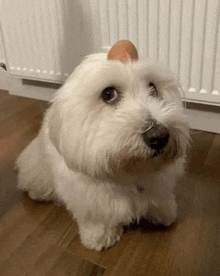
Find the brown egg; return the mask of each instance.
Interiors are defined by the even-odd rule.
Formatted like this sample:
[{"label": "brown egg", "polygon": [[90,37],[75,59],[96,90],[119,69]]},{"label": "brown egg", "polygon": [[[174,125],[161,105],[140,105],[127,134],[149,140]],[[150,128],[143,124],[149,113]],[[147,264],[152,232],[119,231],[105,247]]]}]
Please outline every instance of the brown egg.
[{"label": "brown egg", "polygon": [[138,60],[138,55],[136,47],[128,40],[120,40],[112,46],[108,53],[107,59],[112,60],[120,60],[121,62],[125,62],[128,60]]}]

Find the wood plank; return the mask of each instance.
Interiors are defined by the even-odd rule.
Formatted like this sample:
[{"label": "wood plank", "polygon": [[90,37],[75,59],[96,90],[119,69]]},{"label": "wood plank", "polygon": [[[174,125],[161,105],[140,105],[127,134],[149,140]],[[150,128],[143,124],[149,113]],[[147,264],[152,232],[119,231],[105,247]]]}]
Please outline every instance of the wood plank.
[{"label": "wood plank", "polygon": [[102,267],[96,264],[93,264],[86,260],[80,260],[78,257],[71,254],[67,252],[64,252],[57,261],[53,267],[46,275],[47,276],[52,276],[56,275],[63,276],[67,276],[71,275],[82,276],[88,275],[99,276],[103,275],[105,268]]},{"label": "wood plank", "polygon": [[58,248],[51,245],[46,244],[40,240],[36,237],[29,235],[20,245],[17,249],[13,251],[9,258],[2,263],[0,267],[0,275],[14,276],[35,275],[33,274],[40,275],[44,275],[51,268],[62,253],[62,250]]},{"label": "wood plank", "polygon": [[104,274],[105,268],[89,262],[88,260],[82,259],[69,253],[64,251],[60,248],[46,243],[42,240],[33,235],[29,235],[15,251],[11,255],[11,256],[0,265],[0,275],[9,276],[26,276],[62,275],[75,275],[79,276],[89,275],[100,276]]},{"label": "wood plank", "polygon": [[5,215],[0,221],[0,263],[7,259],[10,255],[26,238],[30,233],[34,231],[37,226],[43,221],[50,211],[54,208],[54,204],[38,203],[33,201],[27,198],[25,201],[20,203],[13,208],[7,213]]},{"label": "wood plank", "polygon": [[205,161],[204,165],[210,167],[206,170],[213,172],[217,172],[218,174],[220,167],[220,136],[217,136],[217,134],[213,140],[212,146],[208,152],[207,157]]},{"label": "wood plank", "polygon": [[2,104],[3,103],[9,99],[10,98],[12,97],[10,96],[8,91],[2,90],[0,90],[0,107]]},{"label": "wood plank", "polygon": [[193,172],[200,171],[202,166],[203,166],[207,156],[207,154],[212,145],[215,136],[211,133],[199,131],[192,131],[191,137],[192,137],[191,147],[189,148],[188,157],[187,169],[189,172]]},{"label": "wood plank", "polygon": [[60,206],[56,206],[53,209],[47,216],[38,226],[32,233],[34,235],[38,237],[46,243],[56,245],[60,247],[65,248],[69,245],[70,241],[78,234],[78,230],[77,225],[75,221],[70,214],[66,211],[64,207]]},{"label": "wood plank", "polygon": [[[46,109],[48,105],[48,102],[44,101],[35,100],[27,98],[22,98],[22,97],[7,95],[9,96],[3,96],[3,98],[1,102],[0,101],[0,106],[1,114],[0,121],[10,118],[14,118],[12,117],[14,116],[16,120],[16,113],[17,115],[20,111],[21,112],[30,106],[38,106],[38,112]],[[28,118],[28,116],[24,117],[27,118]]]}]

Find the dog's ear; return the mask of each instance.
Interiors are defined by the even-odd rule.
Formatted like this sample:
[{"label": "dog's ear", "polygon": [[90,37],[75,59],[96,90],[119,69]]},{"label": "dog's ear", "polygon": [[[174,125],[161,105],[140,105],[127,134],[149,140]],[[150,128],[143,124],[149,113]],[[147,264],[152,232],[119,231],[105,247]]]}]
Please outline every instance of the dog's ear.
[{"label": "dog's ear", "polygon": [[76,155],[77,147],[76,143],[72,143],[75,137],[74,132],[74,121],[72,120],[73,116],[71,116],[71,110],[68,113],[68,107],[71,109],[68,102],[67,101],[65,105],[61,100],[57,100],[53,102],[51,107],[48,111],[46,118],[46,123],[48,127],[46,129],[48,132],[49,139],[51,143],[56,149],[60,155],[64,158],[67,165],[72,167],[74,163],[73,159]]},{"label": "dog's ear", "polygon": [[61,148],[60,141],[61,141],[60,137],[62,133],[61,128],[62,127],[61,120],[61,116],[60,111],[57,105],[55,104],[52,105],[50,110],[48,110],[49,114],[48,118],[47,116],[48,120],[49,134],[49,138],[58,151],[59,153],[60,151],[60,146]]},{"label": "dog's ear", "polygon": [[134,61],[134,60],[138,60],[138,53],[136,48],[133,43],[132,43],[128,40],[120,40],[112,46],[112,47],[109,51],[107,57],[108,60],[119,60],[124,63],[125,62],[129,60]]}]

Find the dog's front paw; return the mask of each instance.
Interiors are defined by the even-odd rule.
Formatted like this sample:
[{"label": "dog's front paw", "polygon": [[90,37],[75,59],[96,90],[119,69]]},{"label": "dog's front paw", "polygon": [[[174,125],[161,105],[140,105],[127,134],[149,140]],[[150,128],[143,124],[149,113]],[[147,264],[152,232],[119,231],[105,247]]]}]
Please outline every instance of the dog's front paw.
[{"label": "dog's front paw", "polygon": [[161,225],[168,226],[166,227],[173,225],[171,224],[175,223],[177,218],[176,215],[165,215],[157,214],[154,216],[150,216],[148,217],[148,221],[154,224],[155,225]]},{"label": "dog's front paw", "polygon": [[168,202],[161,202],[152,204],[152,205],[149,212],[147,216],[147,219],[151,222],[156,225],[163,224],[161,225],[169,226],[176,222],[177,216],[177,205],[175,200],[172,200]]},{"label": "dog's front paw", "polygon": [[106,249],[112,246],[118,241],[120,240],[122,235],[123,231],[122,227],[119,227],[109,228],[106,226],[101,224],[97,224],[93,225],[89,224],[90,225],[80,225],[79,228],[81,240],[82,244],[89,249],[92,249],[97,251],[101,251],[102,249]]}]

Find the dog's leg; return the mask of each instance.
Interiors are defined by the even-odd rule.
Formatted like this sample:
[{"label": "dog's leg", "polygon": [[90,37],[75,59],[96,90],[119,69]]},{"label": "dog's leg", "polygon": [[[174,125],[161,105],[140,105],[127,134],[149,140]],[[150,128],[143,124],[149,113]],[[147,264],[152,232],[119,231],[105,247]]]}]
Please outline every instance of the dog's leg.
[{"label": "dog's leg", "polygon": [[40,136],[38,136],[25,148],[16,161],[16,167],[18,170],[18,188],[28,192],[30,197],[35,200],[43,200],[48,201],[56,199],[51,171],[41,145],[40,144]]},{"label": "dog's leg", "polygon": [[167,191],[166,197],[162,196],[162,195],[157,197],[157,198],[152,199],[149,203],[149,209],[147,215],[147,219],[151,222],[157,225],[158,224],[162,224],[166,226],[169,226],[175,222],[177,218],[177,206],[175,196],[170,190],[168,193]]},{"label": "dog's leg", "polygon": [[97,251],[101,251],[102,249],[106,249],[112,246],[118,241],[119,241],[123,233],[123,229],[122,226],[112,226],[106,225],[102,223],[94,223],[90,221],[91,222],[81,223],[78,222],[79,230],[80,235],[82,244],[88,248],[93,249]]},{"label": "dog's leg", "polygon": [[123,232],[123,225],[129,224],[132,220],[132,207],[126,194],[119,194],[109,182],[105,182],[95,179],[93,179],[80,173],[71,171],[67,168],[62,176],[57,175],[56,180],[56,190],[59,195],[66,206],[67,210],[72,213],[78,224],[81,241],[87,248],[99,251],[114,245],[120,238]]}]

